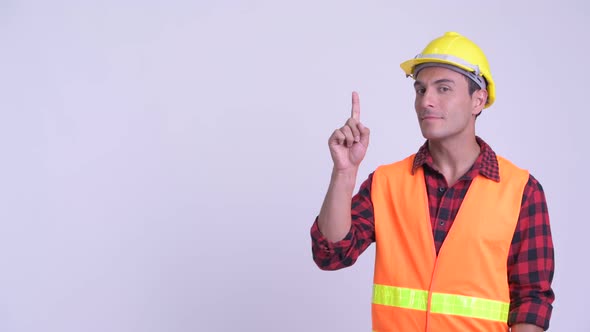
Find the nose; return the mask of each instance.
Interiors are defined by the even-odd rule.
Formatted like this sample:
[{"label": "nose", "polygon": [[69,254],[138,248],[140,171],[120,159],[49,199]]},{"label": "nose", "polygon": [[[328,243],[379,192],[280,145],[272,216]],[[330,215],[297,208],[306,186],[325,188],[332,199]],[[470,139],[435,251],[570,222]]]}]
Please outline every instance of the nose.
[{"label": "nose", "polygon": [[415,106],[419,109],[430,109],[434,107],[435,101],[434,91],[431,90],[433,89],[425,89],[423,93],[421,94],[417,94],[416,97]]}]

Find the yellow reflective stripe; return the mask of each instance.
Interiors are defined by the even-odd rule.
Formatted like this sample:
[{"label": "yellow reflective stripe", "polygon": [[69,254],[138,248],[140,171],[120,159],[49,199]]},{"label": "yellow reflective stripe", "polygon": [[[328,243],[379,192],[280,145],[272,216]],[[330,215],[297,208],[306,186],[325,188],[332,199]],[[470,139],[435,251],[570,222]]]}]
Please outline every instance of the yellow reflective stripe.
[{"label": "yellow reflective stripe", "polygon": [[[430,312],[435,313],[453,315],[484,319],[503,322],[507,322],[509,311],[509,303],[486,299],[452,294],[432,293]],[[428,292],[422,290],[374,284],[373,291],[373,303],[381,305],[426,311],[427,310]]]},{"label": "yellow reflective stripe", "polygon": [[427,311],[427,306],[428,292],[421,290],[374,284],[373,295],[373,303],[382,305]]},{"label": "yellow reflective stripe", "polygon": [[503,322],[507,322],[509,311],[509,303],[498,301],[466,296],[450,294],[434,293],[433,292],[431,302],[431,312],[435,313],[455,315],[484,319]]}]

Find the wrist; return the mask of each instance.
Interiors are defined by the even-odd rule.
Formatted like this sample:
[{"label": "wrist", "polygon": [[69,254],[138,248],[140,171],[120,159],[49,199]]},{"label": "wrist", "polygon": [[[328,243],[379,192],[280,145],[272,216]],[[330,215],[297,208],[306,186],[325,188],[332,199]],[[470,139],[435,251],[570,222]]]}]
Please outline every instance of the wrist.
[{"label": "wrist", "polygon": [[356,177],[358,172],[358,167],[352,167],[344,169],[339,169],[335,167],[334,167],[332,171],[332,179],[336,178],[341,179],[347,179],[351,180],[356,181]]},{"label": "wrist", "polygon": [[356,179],[358,171],[358,167],[346,169],[338,169],[334,168],[332,172],[331,181],[331,187],[337,187],[343,189],[347,188],[351,193],[356,184]]}]

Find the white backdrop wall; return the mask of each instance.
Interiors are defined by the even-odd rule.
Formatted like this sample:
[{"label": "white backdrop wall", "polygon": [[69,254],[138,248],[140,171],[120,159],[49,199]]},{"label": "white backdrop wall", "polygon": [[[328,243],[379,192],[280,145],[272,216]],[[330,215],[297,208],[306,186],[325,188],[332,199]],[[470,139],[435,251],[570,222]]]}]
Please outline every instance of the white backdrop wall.
[{"label": "white backdrop wall", "polygon": [[309,229],[322,201],[332,168],[326,138],[349,117],[351,90],[360,91],[362,120],[372,131],[372,141],[358,179],[359,184],[377,165],[392,162],[416,151],[423,141],[413,111],[413,90],[398,64],[418,53],[427,42],[447,31],[459,31],[478,43],[488,55],[497,85],[497,101],[478,121],[478,133],[498,152],[530,171],[543,183],[548,200],[556,248],[555,303],[551,331],[590,331],[590,316],[586,314],[588,287],[588,186],[588,66],[586,62],[590,8],[586,1],[504,1],[480,3],[462,0],[441,2],[346,1],[22,1],[0,0],[0,269],[0,331],[115,331],[369,331],[373,246],[351,268],[335,272],[320,272],[311,260]]}]

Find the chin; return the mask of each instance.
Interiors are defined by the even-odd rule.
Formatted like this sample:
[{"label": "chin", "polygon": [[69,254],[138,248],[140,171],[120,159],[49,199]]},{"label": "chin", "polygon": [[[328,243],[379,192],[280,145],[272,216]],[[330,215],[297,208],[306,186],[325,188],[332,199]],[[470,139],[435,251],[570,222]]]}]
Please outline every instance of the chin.
[{"label": "chin", "polygon": [[445,133],[437,132],[430,130],[426,130],[422,129],[421,131],[424,138],[428,140],[434,140],[434,141],[443,139],[449,136],[449,135]]}]

